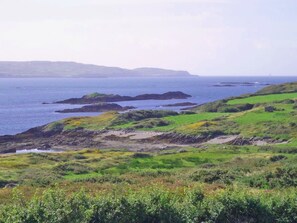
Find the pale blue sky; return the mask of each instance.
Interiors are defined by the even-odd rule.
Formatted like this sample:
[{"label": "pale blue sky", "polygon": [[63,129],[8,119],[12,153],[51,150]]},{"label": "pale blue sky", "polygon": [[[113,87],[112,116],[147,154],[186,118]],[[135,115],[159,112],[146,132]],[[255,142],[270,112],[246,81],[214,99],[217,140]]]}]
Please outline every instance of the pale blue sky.
[{"label": "pale blue sky", "polygon": [[187,70],[194,74],[211,75],[297,75],[297,0],[125,0],[0,0],[0,60],[53,60],[74,61],[101,65],[131,68],[147,66]]}]

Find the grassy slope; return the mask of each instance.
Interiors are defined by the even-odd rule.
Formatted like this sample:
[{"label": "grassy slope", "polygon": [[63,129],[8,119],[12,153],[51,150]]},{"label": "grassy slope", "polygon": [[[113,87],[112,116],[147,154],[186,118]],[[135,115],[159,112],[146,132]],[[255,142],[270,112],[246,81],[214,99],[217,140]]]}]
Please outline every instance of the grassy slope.
[{"label": "grassy slope", "polygon": [[245,98],[239,99],[229,100],[227,104],[233,105],[238,104],[242,104],[249,103],[251,104],[264,103],[278,102],[287,99],[297,99],[297,93],[284,93],[280,94],[274,94],[257,96],[253,96]]},{"label": "grassy slope", "polygon": [[[156,126],[152,128],[143,128],[139,130],[142,130],[161,131],[171,131],[176,129],[182,126],[195,123],[200,121],[211,120],[215,118],[220,117],[227,114],[223,113],[202,113],[200,114],[190,114],[186,115],[172,116],[164,117],[163,120],[169,121],[169,125],[165,126]],[[118,129],[133,128],[137,122],[133,123],[134,122],[130,122],[130,123],[119,125],[114,126],[113,128]]]}]

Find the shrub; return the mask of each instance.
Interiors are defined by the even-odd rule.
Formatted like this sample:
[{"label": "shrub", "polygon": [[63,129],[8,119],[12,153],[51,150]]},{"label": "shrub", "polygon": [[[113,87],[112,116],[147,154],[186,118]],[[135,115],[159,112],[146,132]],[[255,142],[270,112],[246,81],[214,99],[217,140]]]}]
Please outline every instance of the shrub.
[{"label": "shrub", "polygon": [[74,158],[79,160],[86,159],[87,159],[87,157],[81,154],[76,154],[75,153]]},{"label": "shrub", "polygon": [[268,223],[272,222],[281,223],[289,223],[296,222],[297,218],[297,194],[295,190],[280,193],[268,194],[264,192],[251,193],[241,188],[236,189],[232,188],[213,194],[206,195],[200,188],[187,189],[184,193],[178,192],[171,192],[162,188],[153,188],[149,187],[142,191],[136,192],[129,191],[124,194],[115,192],[111,194],[105,194],[98,197],[90,196],[83,191],[77,192],[70,195],[56,188],[46,190],[40,197],[36,196],[27,202],[24,198],[18,191],[14,191],[14,195],[11,204],[2,205],[0,209],[0,222],[11,223],[21,222],[22,223],[39,223],[43,222],[60,223],[105,223],[109,222],[128,223],[147,223],[151,222],[174,223],[192,223],[197,222],[220,223],[249,222],[247,223]]},{"label": "shrub", "polygon": [[108,174],[105,175],[96,177],[92,177],[80,179],[76,179],[72,181],[77,182],[82,182],[99,183],[105,183],[107,182],[115,184],[122,183],[124,183],[122,182],[130,184],[135,183],[131,180],[127,179],[112,175]]},{"label": "shrub", "polygon": [[47,171],[36,169],[27,169],[21,176],[18,180],[18,181],[22,184],[33,186],[45,187],[53,184],[56,182],[57,182],[62,179],[61,175],[59,175],[59,174],[49,170]]},{"label": "shrub", "polygon": [[279,161],[285,159],[287,159],[287,157],[283,155],[279,155],[275,156],[272,156],[270,159],[270,161],[274,162]]},{"label": "shrub", "polygon": [[74,162],[67,162],[65,163],[59,164],[53,168],[55,172],[56,171],[60,174],[65,175],[70,172],[72,172],[76,174],[82,174],[87,173],[93,170],[89,167],[83,164],[78,163]]},{"label": "shrub", "polygon": [[229,184],[235,179],[235,174],[230,171],[226,170],[222,170],[214,169],[216,170],[210,169],[202,169],[193,173],[190,177],[193,181],[198,181],[208,183],[212,183],[217,182]]},{"label": "shrub", "polygon": [[264,188],[277,188],[292,187],[296,187],[297,185],[297,168],[293,166],[289,166],[291,167],[285,167],[277,168],[275,172],[270,172],[262,174],[249,178],[249,186],[253,187]]},{"label": "shrub", "polygon": [[152,155],[147,153],[135,153],[131,156],[134,158],[147,158],[152,157]]},{"label": "shrub", "polygon": [[163,126],[166,126],[170,124],[171,123],[165,120],[159,119],[149,119],[147,120],[141,121],[135,124],[134,127],[135,128],[151,128]]},{"label": "shrub", "polygon": [[226,105],[219,107],[217,111],[220,112],[239,112],[249,110],[253,108],[254,106],[252,104],[246,103],[246,104],[230,105]]}]

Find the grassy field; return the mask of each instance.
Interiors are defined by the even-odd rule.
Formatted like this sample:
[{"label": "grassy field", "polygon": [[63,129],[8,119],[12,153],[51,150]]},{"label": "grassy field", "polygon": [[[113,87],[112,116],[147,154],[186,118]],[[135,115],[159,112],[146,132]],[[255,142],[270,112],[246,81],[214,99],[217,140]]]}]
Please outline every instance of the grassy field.
[{"label": "grassy field", "polygon": [[284,93],[280,94],[273,94],[269,95],[253,96],[249,97],[240,99],[229,100],[228,103],[228,104],[232,105],[239,104],[251,103],[250,104],[264,103],[279,102],[288,99],[297,99],[297,93]]},{"label": "grassy field", "polygon": [[[140,128],[140,130],[157,131],[171,131],[181,127],[185,125],[196,123],[196,122],[210,120],[226,115],[226,113],[203,113],[199,114],[191,114],[185,115],[171,116],[165,117],[162,119],[169,122],[169,124],[165,126],[155,126],[152,128]],[[117,125],[113,127],[116,129],[121,129],[132,128],[139,123],[136,122],[132,122],[122,125]]]},{"label": "grassy field", "polygon": [[[44,187],[49,185],[58,183],[62,185],[66,182],[71,181],[94,182],[102,180],[106,176],[114,176],[109,179],[107,178],[103,180],[108,182],[118,178],[120,182],[125,182],[126,176],[130,179],[134,179],[133,185],[144,181],[148,185],[152,176],[160,180],[171,178],[172,184],[179,179],[183,179],[186,184],[190,185],[194,182],[205,183],[220,183],[224,184],[228,181],[228,177],[238,184],[249,188],[248,180],[259,175],[263,175],[263,172],[271,173],[275,172],[276,168],[284,168],[294,163],[297,159],[296,155],[279,151],[271,152],[252,146],[241,147],[222,145],[208,145],[208,147],[203,149],[191,148],[181,152],[174,150],[161,153],[136,153],[120,151],[104,151],[87,149],[81,151],[73,152],[42,154],[2,155],[0,166],[0,180],[1,184],[12,182],[20,184],[22,186]],[[212,180],[206,181],[207,176],[202,174],[203,170],[214,175]],[[193,182],[193,174],[202,172],[199,179],[198,174]],[[258,188],[269,187],[268,182]],[[273,157],[278,157],[278,160],[273,161]],[[227,171],[224,173],[218,173],[221,171]],[[293,185],[282,185],[285,186],[295,186]],[[137,183],[137,179],[142,179],[138,182]]]}]

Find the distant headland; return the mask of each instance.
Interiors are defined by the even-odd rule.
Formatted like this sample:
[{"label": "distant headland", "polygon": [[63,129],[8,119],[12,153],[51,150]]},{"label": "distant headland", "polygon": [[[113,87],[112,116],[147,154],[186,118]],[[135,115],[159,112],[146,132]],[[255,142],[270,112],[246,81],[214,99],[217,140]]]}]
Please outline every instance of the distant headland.
[{"label": "distant headland", "polygon": [[125,77],[186,77],[192,75],[187,71],[181,71],[165,69],[145,67],[146,68],[127,69],[116,67],[98,66],[98,65],[78,63],[74,62],[65,62],[61,61],[57,62],[45,61],[27,61],[23,62],[7,61],[0,61],[0,78],[19,77],[23,78],[42,77],[55,77],[86,78],[103,78],[112,77],[116,78]]}]

